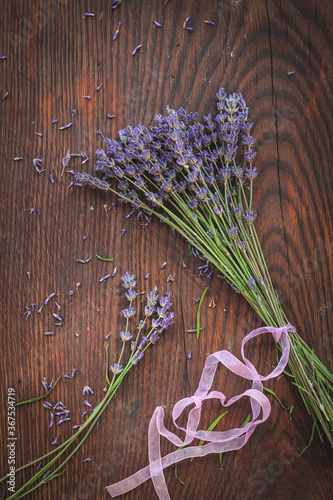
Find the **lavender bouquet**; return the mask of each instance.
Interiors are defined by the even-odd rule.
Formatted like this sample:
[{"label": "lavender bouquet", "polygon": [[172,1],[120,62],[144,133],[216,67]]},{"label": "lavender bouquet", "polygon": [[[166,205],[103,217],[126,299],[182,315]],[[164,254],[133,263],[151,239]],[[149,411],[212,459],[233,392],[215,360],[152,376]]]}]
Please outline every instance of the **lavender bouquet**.
[{"label": "lavender bouquet", "polygon": [[[217,114],[213,118],[209,113],[201,124],[197,119],[197,113],[187,114],[181,107],[178,111],[168,108],[166,116],[155,115],[156,125],[149,128],[141,125],[119,130],[119,140],[104,139],[106,150],[98,149],[95,169],[103,178],[98,178],[86,173],[77,173],[75,185],[86,186],[116,193],[120,201],[128,203],[132,207],[128,217],[136,212],[138,220],[149,225],[153,214],[180,233],[191,245],[195,255],[207,261],[201,268],[202,273],[208,269],[209,262],[216,267],[234,290],[242,294],[268,326],[281,327],[288,323],[276,291],[273,286],[254,225],[256,215],[253,209],[253,184],[258,172],[253,165],[256,154],[253,148],[255,141],[251,134],[252,125],[248,118],[249,111],[241,94],[228,95],[222,87],[217,94]],[[293,384],[297,386],[306,408],[313,418],[313,424],[317,429],[321,438],[323,431],[333,446],[333,376],[299,335],[290,333],[291,350],[289,363]]]},{"label": "lavender bouquet", "polygon": [[[139,321],[136,332],[132,326],[129,332],[130,322],[136,315],[136,311],[133,306],[138,298],[135,276],[128,272],[121,278],[122,286],[126,289],[125,296],[129,303],[128,307],[121,311],[126,321],[125,330],[120,332],[121,348],[117,361],[109,367],[108,360],[108,345],[106,349],[107,358],[106,369],[106,394],[83,424],[78,426],[78,430],[67,440],[36,460],[16,469],[15,473],[30,466],[35,465],[41,461],[49,460],[42,466],[38,466],[37,471],[26,483],[7,499],[17,500],[24,497],[45,483],[50,481],[63,473],[66,465],[70,459],[80,448],[115,395],[124,378],[131,368],[136,365],[144,356],[145,351],[159,340],[160,336],[173,322],[175,313],[168,310],[173,306],[170,300],[170,292],[159,298],[156,288],[147,294],[147,299],[144,309],[144,317]],[[60,401],[54,405],[45,401],[44,406],[49,409],[58,408]],[[88,395],[94,393],[90,387],[84,386],[83,395]],[[52,413],[50,428],[55,421]],[[60,417],[58,424],[68,419]],[[0,483],[6,479],[8,475],[0,479]],[[127,361],[123,362],[127,350]],[[109,378],[109,373],[112,373],[112,379]],[[26,402],[33,402],[33,399]]]}]

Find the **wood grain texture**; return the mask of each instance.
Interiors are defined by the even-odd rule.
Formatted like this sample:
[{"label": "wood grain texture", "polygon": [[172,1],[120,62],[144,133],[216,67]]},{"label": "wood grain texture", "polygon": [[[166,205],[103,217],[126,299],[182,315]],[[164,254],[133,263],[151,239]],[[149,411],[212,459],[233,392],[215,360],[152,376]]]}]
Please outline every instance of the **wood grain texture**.
[{"label": "wood grain texture", "polygon": [[[47,375],[48,381],[77,368],[74,380],[62,380],[49,399],[53,402],[62,399],[72,411],[72,424],[80,423],[83,406],[82,388],[86,383],[95,389],[92,405],[103,397],[106,334],[110,332],[110,361],[115,361],[120,348],[118,333],[123,327],[120,310],[126,306],[118,278],[128,269],[138,276],[138,289],[147,291],[156,284],[162,292],[171,290],[176,318],[174,327],[127,377],[116,398],[62,476],[29,496],[30,500],[58,499],[108,499],[104,486],[128,476],[147,464],[147,427],[155,406],[166,405],[167,427],[171,428],[171,408],[180,398],[191,395],[197,387],[207,353],[227,348],[238,357],[242,337],[261,323],[245,300],[214,276],[200,316],[203,329],[199,341],[185,331],[195,325],[197,307],[191,298],[200,296],[208,281],[197,276],[198,261],[188,255],[186,242],[155,220],[148,230],[133,219],[123,220],[128,209],[118,204],[117,212],[105,210],[115,199],[90,190],[68,189],[71,174],[60,177],[61,161],[67,150],[87,153],[91,160],[82,167],[78,158],[70,163],[76,170],[93,172],[94,152],[103,142],[96,129],[113,138],[118,130],[130,124],[152,124],[155,113],[164,113],[168,104],[204,115],[215,111],[215,93],[222,84],[229,91],[242,92],[250,108],[258,152],[256,165],[260,173],[256,184],[255,205],[258,211],[257,229],[270,271],[288,317],[326,365],[333,370],[332,353],[333,304],[332,287],[333,185],[332,181],[333,79],[333,12],[331,0],[230,0],[200,1],[125,0],[113,12],[108,1],[47,0],[2,2],[0,53],[9,59],[0,61],[1,96],[8,90],[8,99],[0,102],[1,150],[1,308],[1,473],[7,472],[6,425],[7,387],[15,388],[17,400],[24,400],[42,393],[41,378]],[[221,471],[217,455],[179,464],[177,473],[187,486],[180,485],[172,467],[164,472],[172,499],[332,499],[332,450],[316,436],[311,447],[299,460],[296,455],[308,442],[312,428],[299,396],[287,379],[269,383],[283,401],[295,405],[292,422],[274,399],[271,418],[255,432],[248,445],[238,452],[225,454]],[[56,434],[60,442],[71,434],[71,424],[48,430],[49,413],[39,403],[16,409],[17,466],[48,451]],[[267,373],[274,362],[274,344],[266,339],[252,343],[248,354],[260,371]],[[65,328],[53,327],[54,298],[41,312],[24,319],[24,307],[35,301],[38,308],[52,291],[57,293]],[[229,397],[248,386],[221,368],[215,386]],[[229,427],[241,424],[248,413],[248,404],[241,404],[220,422]],[[150,481],[123,497],[127,500],[156,498]],[[201,428],[207,428],[221,410],[215,405],[206,405]],[[42,158],[45,172],[38,176],[31,159]],[[117,275],[102,285],[98,280],[117,266]],[[182,29],[182,23],[189,14],[193,32]],[[123,21],[118,40],[111,41],[118,21]],[[114,263],[99,262],[94,255],[114,257]],[[88,265],[77,264],[75,259],[92,257]],[[178,274],[174,283],[165,283],[170,272]],[[74,126],[62,132],[57,128],[72,121]],[[68,294],[78,283],[82,285],[70,300]],[[27,473],[17,475],[17,485],[29,477]],[[45,338],[44,331],[55,329],[55,337]],[[131,51],[140,43],[143,48],[132,58]],[[213,296],[217,305],[213,310],[206,305]],[[95,18],[84,18],[85,10],[96,13]],[[168,444],[162,443],[163,454],[173,450]],[[204,19],[214,20],[216,26],[205,25]],[[164,25],[159,29],[153,24],[154,19]],[[13,162],[15,156],[23,156],[23,161]],[[81,463],[89,455],[93,462]],[[159,271],[164,260],[168,267]],[[107,113],[117,116],[108,121]]]}]

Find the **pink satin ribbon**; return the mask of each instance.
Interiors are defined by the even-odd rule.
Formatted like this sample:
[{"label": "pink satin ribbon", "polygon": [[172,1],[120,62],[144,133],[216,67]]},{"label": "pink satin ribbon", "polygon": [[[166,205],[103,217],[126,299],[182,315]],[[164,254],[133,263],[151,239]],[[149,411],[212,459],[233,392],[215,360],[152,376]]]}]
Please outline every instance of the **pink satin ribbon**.
[{"label": "pink satin ribbon", "polygon": [[[160,500],[170,500],[164,476],[163,469],[187,458],[204,456],[211,453],[220,453],[239,449],[244,446],[257,426],[267,420],[271,411],[271,405],[268,399],[263,393],[263,386],[262,382],[278,376],[282,373],[288,362],[290,347],[288,332],[296,333],[295,329],[289,322],[287,326],[278,328],[272,327],[264,327],[254,330],[243,339],[241,353],[244,363],[227,351],[219,351],[207,357],[198,388],[193,396],[185,398],[177,402],[173,408],[172,415],[174,425],[185,432],[185,439],[182,440],[164,427],[164,410],[161,406],[156,408],[150,422],[148,434],[149,465],[131,476],[106,488],[109,494],[113,497],[126,493],[151,478],[156,492]],[[244,396],[248,396],[251,402],[252,418],[243,428],[236,428],[221,432],[213,431],[197,430],[200,421],[202,402],[209,399],[219,399],[223,407],[229,407]],[[272,372],[265,377],[259,374],[254,366],[244,355],[244,346],[250,339],[265,333],[271,333],[276,342],[281,342],[282,354],[278,364]],[[221,363],[233,372],[241,377],[252,381],[252,388],[247,390],[225,402],[226,397],[223,393],[216,391],[208,392],[212,385],[218,363]],[[195,438],[209,443],[202,446],[193,446],[177,450],[161,458],[160,443],[160,436],[164,436],[176,446],[181,447],[188,446]],[[176,421],[186,407],[194,403],[195,407],[190,410],[187,423],[186,429],[177,425]],[[262,418],[258,417],[262,409]]]}]

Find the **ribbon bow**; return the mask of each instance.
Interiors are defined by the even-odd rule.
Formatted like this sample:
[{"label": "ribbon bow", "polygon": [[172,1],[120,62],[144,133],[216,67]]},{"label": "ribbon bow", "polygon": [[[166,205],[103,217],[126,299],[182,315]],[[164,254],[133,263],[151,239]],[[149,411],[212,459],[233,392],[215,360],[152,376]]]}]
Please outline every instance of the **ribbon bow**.
[{"label": "ribbon bow", "polygon": [[[175,404],[172,413],[173,422],[175,426],[185,432],[184,441],[164,427],[164,410],[161,406],[156,408],[149,424],[148,439],[149,465],[131,476],[106,488],[110,495],[114,497],[125,493],[135,488],[150,478],[153,482],[155,490],[160,500],[171,500],[166,485],[163,469],[187,458],[201,457],[211,453],[220,453],[240,449],[246,444],[257,425],[267,420],[271,411],[271,405],[268,399],[263,393],[263,382],[280,375],[283,371],[288,362],[290,347],[288,332],[296,333],[296,329],[289,323],[281,328],[269,327],[262,327],[252,331],[242,340],[241,353],[244,363],[227,351],[219,351],[207,357],[198,388],[193,396],[182,399]],[[223,407],[229,407],[244,396],[249,397],[251,402],[252,418],[243,428],[236,428],[221,432],[213,431],[197,430],[201,416],[202,402],[209,399],[219,399]],[[265,333],[271,333],[276,342],[281,342],[282,354],[278,364],[272,372],[265,377],[259,374],[253,364],[245,357],[244,346],[250,339]],[[212,385],[218,363],[222,364],[230,370],[241,377],[252,381],[252,388],[226,401],[226,397],[223,393],[216,391],[208,392]],[[209,443],[202,446],[193,446],[177,450],[161,458],[160,441],[160,436],[164,436],[177,447],[184,447],[191,443],[195,438]],[[187,423],[186,429],[177,425],[176,421],[186,407],[195,403],[195,407],[190,410]],[[262,419],[258,418],[262,409]]]}]

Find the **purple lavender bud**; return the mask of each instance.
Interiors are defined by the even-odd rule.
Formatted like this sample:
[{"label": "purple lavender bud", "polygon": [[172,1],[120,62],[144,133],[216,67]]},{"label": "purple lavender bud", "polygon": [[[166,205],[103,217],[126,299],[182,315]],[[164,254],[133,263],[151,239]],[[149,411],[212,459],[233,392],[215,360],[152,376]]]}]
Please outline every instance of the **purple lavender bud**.
[{"label": "purple lavender bud", "polygon": [[96,87],[96,91],[99,91],[101,89],[102,85],[101,83],[100,85]]},{"label": "purple lavender bud", "polygon": [[142,44],[141,44],[136,47],[135,48],[132,53],[132,55],[133,57],[142,46]]},{"label": "purple lavender bud", "polygon": [[190,351],[187,355],[187,359],[191,359],[192,357],[192,355]]},{"label": "purple lavender bud", "polygon": [[48,388],[47,381],[46,382],[46,377],[43,377],[42,382],[42,384],[45,390],[49,389]]},{"label": "purple lavender bud", "polygon": [[90,386],[85,385],[83,389],[83,395],[94,395],[94,393]]},{"label": "purple lavender bud", "polygon": [[134,365],[135,365],[143,358],[144,354],[144,353],[137,351],[134,355],[132,361],[130,362]]},{"label": "purple lavender bud", "polygon": [[23,159],[23,157],[16,157],[15,156],[14,161],[19,161]]},{"label": "purple lavender bud", "polygon": [[46,336],[53,336],[54,334],[54,332],[52,331],[48,331],[43,334]]},{"label": "purple lavender bud", "polygon": [[76,115],[77,111],[76,109],[72,109],[72,116]]},{"label": "purple lavender bud", "polygon": [[237,236],[238,232],[238,228],[235,226],[231,226],[230,230],[229,231],[229,235],[231,238],[235,238]]},{"label": "purple lavender bud", "polygon": [[191,16],[188,16],[185,20],[183,24],[183,28],[186,28],[188,22]]},{"label": "purple lavender bud", "polygon": [[35,210],[34,208],[31,208],[29,214],[27,215],[31,215]]},{"label": "purple lavender bud", "polygon": [[69,124],[63,126],[58,129],[60,130],[64,130],[72,126],[73,123],[72,122],[68,123]]},{"label": "purple lavender bud", "polygon": [[105,336],[104,339],[106,340],[110,337],[111,333],[111,332]]},{"label": "purple lavender bud", "polygon": [[104,282],[113,275],[109,274],[108,274],[106,275],[99,280],[100,284],[102,282]]},{"label": "purple lavender bud", "polygon": [[87,457],[87,458],[83,460],[83,463],[87,462],[91,462],[93,460],[89,457]]},{"label": "purple lavender bud", "polygon": [[58,314],[54,313],[53,314],[54,318],[58,320],[60,322],[64,321],[63,320]]},{"label": "purple lavender bud", "polygon": [[50,420],[49,428],[53,427],[54,420],[54,416],[52,412],[51,411]]},{"label": "purple lavender bud", "polygon": [[121,231],[121,236],[124,236],[122,235],[126,232],[126,228],[123,228],[119,231]]},{"label": "purple lavender bud", "polygon": [[75,367],[72,371],[71,376],[73,378],[77,370]]},{"label": "purple lavender bud", "polygon": [[291,72],[287,72],[287,75],[288,77],[296,73],[294,72],[296,71],[289,71]]},{"label": "purple lavender bud", "polygon": [[155,19],[153,22],[154,22],[155,26],[160,27],[162,27],[162,24],[158,23]]},{"label": "purple lavender bud", "polygon": [[263,278],[261,277],[260,276],[259,280],[261,284],[265,286],[265,283]]},{"label": "purple lavender bud", "polygon": [[92,405],[86,400],[85,399],[84,403],[86,406],[91,407]]},{"label": "purple lavender bud", "polygon": [[129,307],[129,308],[122,310],[123,316],[126,318],[130,318],[134,316],[136,312],[132,306]]},{"label": "purple lavender bud", "polygon": [[94,13],[86,12],[85,11],[85,16],[88,17],[95,17],[95,14]]},{"label": "purple lavender bud", "polygon": [[50,174],[50,180],[53,185],[54,183],[54,178],[52,174]]},{"label": "purple lavender bud", "polygon": [[51,123],[52,125],[58,122],[58,119],[52,119]]},{"label": "purple lavender bud", "polygon": [[248,281],[248,283],[251,289],[254,289],[256,285],[256,281],[255,281],[254,277],[251,277]]},{"label": "purple lavender bud", "polygon": [[58,440],[57,435],[55,439],[51,444],[54,445],[58,443]]},{"label": "purple lavender bud", "polygon": [[0,57],[1,60],[5,60],[8,58],[6,57],[8,56],[4,55]]},{"label": "purple lavender bud", "polygon": [[84,411],[82,414],[81,418],[87,414],[87,411]]},{"label": "purple lavender bud", "polygon": [[40,307],[37,311],[38,314],[41,314],[42,310],[42,307]]},{"label": "purple lavender bud", "polygon": [[8,96],[9,94],[7,91],[2,97],[3,102]]},{"label": "purple lavender bud", "polygon": [[183,269],[186,269],[188,267],[184,262],[184,260],[182,263]]},{"label": "purple lavender bud", "polygon": [[114,277],[115,276],[117,271],[117,267],[115,267],[112,273],[112,277]]},{"label": "purple lavender bud", "polygon": [[112,2],[111,9],[115,9],[120,6],[121,2],[121,0],[112,0]]},{"label": "purple lavender bud", "polygon": [[253,222],[256,218],[256,214],[254,214],[253,210],[249,210],[251,211],[249,213],[247,209],[243,215],[244,220],[250,225],[254,223]]},{"label": "purple lavender bud", "polygon": [[151,273],[150,271],[144,278],[146,280],[150,277]]},{"label": "purple lavender bud", "polygon": [[204,20],[204,23],[209,24],[207,25],[215,26],[215,23],[209,20]]},{"label": "purple lavender bud", "polygon": [[40,137],[44,136],[43,135],[42,133],[36,132],[35,133],[36,135]]},{"label": "purple lavender bud", "polygon": [[107,114],[107,118],[110,119],[116,118],[116,115],[113,115]]},{"label": "purple lavender bud", "polygon": [[132,337],[132,335],[128,332],[121,331],[120,334],[121,340],[124,342],[128,342]]},{"label": "purple lavender bud", "polygon": [[160,268],[161,270],[165,268],[167,264],[167,261],[165,261],[161,266]]},{"label": "purple lavender bud", "polygon": [[44,300],[44,304],[46,305],[49,301],[50,300],[55,296],[55,293],[50,293],[52,294],[48,296],[47,299]]},{"label": "purple lavender bud", "polygon": [[73,377],[66,375],[68,374],[64,374],[63,378],[64,377],[66,379],[70,379]]},{"label": "purple lavender bud", "polygon": [[52,404],[49,402],[45,401],[46,402],[43,402],[44,409],[45,408],[49,410],[53,409],[52,408]]},{"label": "purple lavender bud", "polygon": [[85,99],[90,100],[91,98],[91,96],[87,95],[85,96],[81,96]]},{"label": "purple lavender bud", "polygon": [[160,338],[157,331],[156,331],[152,333],[149,339],[152,344],[155,344]]}]

